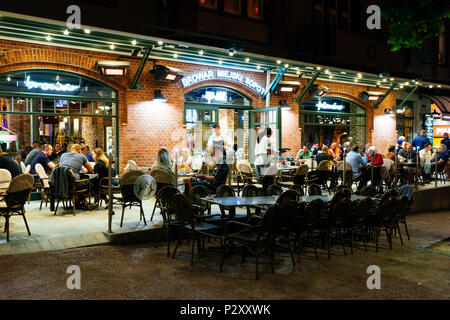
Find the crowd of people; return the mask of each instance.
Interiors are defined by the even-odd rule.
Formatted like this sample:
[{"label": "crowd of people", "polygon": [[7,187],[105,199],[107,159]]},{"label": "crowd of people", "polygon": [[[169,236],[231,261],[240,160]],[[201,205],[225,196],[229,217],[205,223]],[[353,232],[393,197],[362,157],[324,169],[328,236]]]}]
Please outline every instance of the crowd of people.
[{"label": "crowd of people", "polygon": [[[19,162],[23,162],[25,168],[30,165],[29,173],[34,175],[35,181],[39,183],[40,179],[35,166],[40,163],[49,177],[51,193],[50,210],[54,212],[54,185],[51,174],[54,169],[60,167],[65,167],[71,169],[77,181],[86,173],[96,173],[95,177],[91,180],[95,196],[102,196],[104,201],[109,201],[99,193],[101,179],[108,176],[109,159],[100,148],[95,148],[92,154],[88,145],[72,144],[62,146],[58,143],[53,146],[51,144],[41,143],[34,141],[31,147],[24,147],[12,157],[6,152],[6,143],[1,144],[2,153],[0,157],[0,168],[8,170],[13,178],[24,172]],[[85,198],[77,207],[87,207],[87,201]],[[84,187],[83,183],[74,185],[76,189],[80,189]],[[113,183],[119,183],[116,179]]]}]

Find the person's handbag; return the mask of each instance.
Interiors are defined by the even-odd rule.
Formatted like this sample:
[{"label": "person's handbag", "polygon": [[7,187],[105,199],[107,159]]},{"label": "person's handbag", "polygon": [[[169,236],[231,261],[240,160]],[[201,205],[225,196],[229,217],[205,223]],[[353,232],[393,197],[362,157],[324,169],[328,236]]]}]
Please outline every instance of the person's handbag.
[{"label": "person's handbag", "polygon": [[431,170],[431,164],[429,160],[425,160],[423,168],[425,174],[429,174]]}]

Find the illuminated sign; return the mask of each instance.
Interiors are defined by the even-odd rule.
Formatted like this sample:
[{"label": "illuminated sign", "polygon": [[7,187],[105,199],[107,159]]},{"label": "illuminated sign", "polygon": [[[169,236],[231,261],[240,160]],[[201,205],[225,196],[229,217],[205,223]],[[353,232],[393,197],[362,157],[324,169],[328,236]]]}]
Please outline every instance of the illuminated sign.
[{"label": "illuminated sign", "polygon": [[318,102],[316,105],[318,111],[323,110],[328,110],[341,111],[345,108],[344,105],[339,105],[335,103],[333,104],[332,105],[325,102]]},{"label": "illuminated sign", "polygon": [[223,102],[226,102],[227,100],[227,92],[225,91],[206,91],[204,95],[201,97],[208,100],[208,103],[211,103],[211,100]]},{"label": "illuminated sign", "polygon": [[38,82],[30,80],[30,76],[27,76],[25,82],[25,86],[29,89],[35,89],[33,88],[40,89],[46,91],[74,91],[80,88],[80,86],[77,86],[69,84],[61,84],[60,82],[54,83]]},{"label": "illuminated sign", "polygon": [[241,74],[233,71],[219,70],[215,72],[211,70],[196,73],[189,76],[184,77],[181,81],[183,87],[187,87],[203,81],[218,79],[230,80],[231,81],[240,82],[260,95],[263,95],[265,92],[265,88],[260,85],[255,81],[247,77],[245,77]]},{"label": "illuminated sign", "polygon": [[450,127],[442,126],[435,126],[434,129],[434,136],[437,137],[443,137],[444,135],[444,133],[446,133],[450,134]]}]

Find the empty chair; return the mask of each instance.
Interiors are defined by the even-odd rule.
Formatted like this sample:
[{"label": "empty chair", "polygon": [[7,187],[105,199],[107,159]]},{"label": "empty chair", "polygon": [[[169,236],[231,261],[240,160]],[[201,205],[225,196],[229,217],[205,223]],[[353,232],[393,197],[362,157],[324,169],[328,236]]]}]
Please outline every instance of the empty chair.
[{"label": "empty chair", "polygon": [[366,186],[362,188],[360,194],[365,196],[374,197],[378,194],[376,188],[370,185],[371,186]]},{"label": "empty chair", "polygon": [[353,185],[352,184],[353,173],[351,164],[347,162],[345,164],[345,171],[344,170],[344,163],[343,161],[339,161],[336,165],[337,173],[338,171],[338,176],[341,180],[341,183],[343,183],[343,177],[344,177],[343,173],[345,172],[345,181],[345,185],[349,186]]},{"label": "empty chair", "polygon": [[351,193],[349,194],[351,195],[353,193],[351,188],[349,186],[345,185],[339,185],[335,188],[334,192],[335,190],[335,194],[336,193],[341,190],[346,190]]},{"label": "empty chair", "polygon": [[295,184],[290,187],[290,190],[293,190],[297,192],[298,196],[304,196],[305,194],[303,187],[299,185]]},{"label": "empty chair", "polygon": [[282,207],[289,204],[292,201],[297,201],[299,196],[297,192],[293,190],[288,190],[282,193],[281,193],[277,199],[277,203],[281,205]]},{"label": "empty chair", "polygon": [[351,209],[352,203],[350,199],[343,198],[338,201],[335,206],[330,209],[330,213],[328,216],[326,235],[327,243],[328,255],[328,259],[330,259],[330,250],[333,231],[336,235],[340,234],[340,239],[344,254],[346,257],[346,252],[345,248],[344,239],[343,228],[347,226],[347,222],[351,217]]},{"label": "empty chair", "polygon": [[207,197],[211,194],[209,190],[205,187],[201,185],[197,185],[192,188],[190,192],[189,197],[192,201],[194,209],[196,212],[196,214],[204,214],[207,210],[209,214],[211,212],[211,208],[208,202],[201,199]]},{"label": "empty chair", "polygon": [[328,184],[328,180],[331,178],[331,174],[333,166],[333,162],[329,160],[325,160],[321,161],[316,171],[310,172],[308,178],[308,184],[315,183],[319,184],[322,188],[324,188],[328,190],[329,194],[331,194],[331,192],[330,188]]},{"label": "empty chair", "polygon": [[283,189],[280,186],[273,184],[267,188],[267,195],[270,196],[278,196],[282,194],[283,193]]},{"label": "empty chair", "polygon": [[299,166],[296,171],[294,176],[293,177],[293,181],[281,182],[278,184],[289,187],[293,185],[294,184],[302,186],[306,183],[306,178],[308,171],[308,165],[304,164],[300,166]]},{"label": "empty chair", "polygon": [[44,167],[39,163],[38,162],[35,166],[36,173],[41,181],[42,185],[41,191],[40,189],[41,197],[40,210],[42,209],[42,205],[45,200],[46,207],[48,206],[47,205],[50,200],[50,193],[49,178],[45,171]]},{"label": "empty chair", "polygon": [[[150,175],[156,180],[157,186],[157,190],[159,190],[166,186],[172,185],[170,176],[168,172],[162,169],[157,168],[150,170]],[[155,202],[150,221],[154,220],[153,219],[156,208],[161,208],[161,205],[159,199],[158,193],[157,192]]]},{"label": "empty chair", "polygon": [[367,198],[353,202],[353,212],[351,216],[350,223],[348,223],[348,227],[350,228],[351,232],[351,252],[353,255],[354,240],[354,236],[356,232],[360,231],[363,241],[366,253],[367,251],[367,247],[366,242],[365,231],[366,223],[368,218],[369,212],[372,206],[373,201],[369,196]]},{"label": "empty chair", "polygon": [[309,170],[313,170],[317,169],[318,166],[316,161],[311,158],[309,159],[305,159],[307,160],[303,163],[306,165],[307,165]]},{"label": "empty chair", "polygon": [[[242,193],[242,197],[254,197],[261,196],[261,189],[256,186],[252,184],[248,184],[243,188]],[[255,209],[255,213],[253,214],[260,215],[261,213],[262,207],[258,206],[247,206],[247,215],[249,218],[252,214],[251,209]]]},{"label": "empty chair", "polygon": [[142,200],[136,197],[134,190],[134,185],[137,179],[141,176],[145,174],[142,170],[132,170],[127,172],[122,176],[120,185],[122,197],[122,213],[120,226],[122,228],[125,209],[128,205],[131,209],[132,206],[136,206],[140,208],[140,220],[144,219],[144,223],[146,226],[146,222],[144,212],[142,205]]},{"label": "empty chair", "polygon": [[21,161],[20,164],[20,168],[22,173],[25,173],[26,167],[23,161]]},{"label": "empty chair", "polygon": [[21,174],[13,178],[9,186],[6,194],[4,198],[4,202],[0,204],[0,215],[5,218],[5,224],[6,238],[9,242],[9,223],[10,217],[14,215],[18,215],[22,216],[29,236],[31,234],[26,220],[24,206],[34,183],[34,179],[32,175],[28,174]]},{"label": "empty chair", "polygon": [[31,165],[27,165],[24,172],[26,174],[30,173],[31,167]]},{"label": "empty chair", "polygon": [[311,184],[308,189],[308,195],[322,195],[322,193],[321,186],[317,184]]},{"label": "empty chair", "polygon": [[316,227],[319,227],[319,223],[320,215],[321,210],[325,205],[323,201],[319,199],[315,199],[307,204],[303,203],[304,208],[300,217],[298,227],[299,251],[299,258],[298,256],[299,263],[301,258],[300,256],[303,248],[302,243],[303,238],[305,234],[309,236],[314,248],[315,256],[318,260],[318,255],[314,237],[314,231]]},{"label": "empty chair", "polygon": [[253,183],[253,175],[252,170],[250,164],[247,160],[241,160],[237,162],[237,168],[239,172],[240,178],[241,178],[243,183],[246,184]]},{"label": "empty chair", "polygon": [[[245,214],[236,214],[236,208],[234,207],[230,207],[219,205],[222,214],[222,218],[237,219],[243,219],[247,217],[247,215]],[[222,185],[217,188],[216,192],[216,196],[219,197],[235,197],[235,193],[233,189],[233,188],[228,185]],[[230,216],[226,216],[226,211],[228,211]]]},{"label": "empty chair", "polygon": [[350,199],[351,197],[351,192],[347,189],[342,189],[335,193],[329,204],[330,208],[334,208],[335,205],[342,199]]}]

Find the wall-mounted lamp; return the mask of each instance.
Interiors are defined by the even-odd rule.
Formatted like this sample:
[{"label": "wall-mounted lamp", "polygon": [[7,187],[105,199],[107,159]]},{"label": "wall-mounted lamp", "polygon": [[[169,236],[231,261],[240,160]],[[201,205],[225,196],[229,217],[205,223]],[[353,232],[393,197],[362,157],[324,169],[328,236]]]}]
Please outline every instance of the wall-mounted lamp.
[{"label": "wall-mounted lamp", "polygon": [[300,82],[296,81],[279,81],[279,82],[275,88],[274,93],[274,95],[278,95],[284,93],[290,93],[294,94],[298,91],[300,86]]},{"label": "wall-mounted lamp", "polygon": [[385,115],[393,116],[394,114],[395,113],[391,110],[393,109],[388,108],[390,109],[387,108],[385,109],[384,110]]},{"label": "wall-mounted lamp", "polygon": [[165,96],[161,93],[161,90],[154,90],[154,97],[153,101],[166,102],[167,100]]},{"label": "wall-mounted lamp", "polygon": [[98,63],[97,63],[101,76],[116,77],[128,77],[129,73],[130,62],[124,61],[98,61]]},{"label": "wall-mounted lamp", "polygon": [[318,85],[312,85],[312,86],[309,90],[310,95],[315,97],[318,98],[322,97],[328,94],[328,90],[330,89],[324,86]]},{"label": "wall-mounted lamp", "polygon": [[290,109],[290,105],[288,103],[287,105],[287,100],[279,100],[279,106],[282,108],[288,109],[289,110]]},{"label": "wall-mounted lamp", "polygon": [[361,99],[363,102],[372,101],[378,101],[379,99],[383,94],[383,92],[375,91],[363,91],[361,94]]},{"label": "wall-mounted lamp", "polygon": [[155,80],[158,81],[164,81],[173,82],[171,83],[177,82],[182,79],[184,75],[183,71],[178,69],[164,66],[160,65],[155,65],[153,69],[149,71],[155,75]]},{"label": "wall-mounted lamp", "polygon": [[430,114],[434,117],[432,118],[438,118],[440,115],[440,113],[435,110],[432,110],[434,111]]}]

